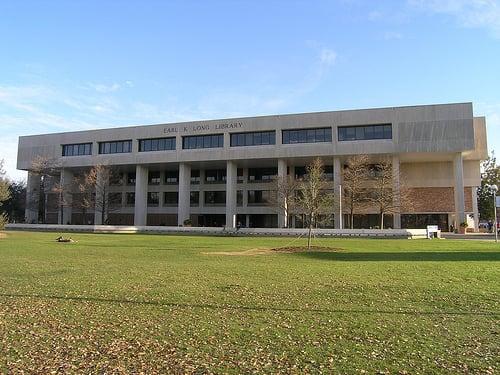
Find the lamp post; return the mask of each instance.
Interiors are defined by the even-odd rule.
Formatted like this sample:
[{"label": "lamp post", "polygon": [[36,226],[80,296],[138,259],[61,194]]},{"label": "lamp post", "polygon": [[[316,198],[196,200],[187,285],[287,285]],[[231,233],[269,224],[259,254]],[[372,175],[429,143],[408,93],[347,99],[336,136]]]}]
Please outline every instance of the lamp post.
[{"label": "lamp post", "polygon": [[492,191],[493,195],[493,199],[494,217],[494,228],[495,238],[495,242],[498,242],[498,237],[497,218],[496,201],[496,197],[499,187],[495,184],[486,186]]}]

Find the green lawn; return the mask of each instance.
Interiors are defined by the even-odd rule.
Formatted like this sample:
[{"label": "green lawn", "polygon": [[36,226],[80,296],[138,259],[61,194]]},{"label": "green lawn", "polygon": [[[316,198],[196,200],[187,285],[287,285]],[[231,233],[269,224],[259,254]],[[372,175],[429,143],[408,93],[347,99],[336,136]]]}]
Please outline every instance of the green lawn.
[{"label": "green lawn", "polygon": [[388,240],[318,239],[314,244],[338,248],[338,252],[274,253],[255,255],[209,254],[219,252],[240,252],[251,249],[284,246],[295,240],[288,238],[242,238],[146,235],[106,235],[72,234],[78,244],[55,244],[56,234],[9,232],[8,237],[0,240],[0,372],[47,373],[51,372],[122,373],[353,373],[494,373],[499,370],[500,346],[500,246],[493,242],[438,240]]}]

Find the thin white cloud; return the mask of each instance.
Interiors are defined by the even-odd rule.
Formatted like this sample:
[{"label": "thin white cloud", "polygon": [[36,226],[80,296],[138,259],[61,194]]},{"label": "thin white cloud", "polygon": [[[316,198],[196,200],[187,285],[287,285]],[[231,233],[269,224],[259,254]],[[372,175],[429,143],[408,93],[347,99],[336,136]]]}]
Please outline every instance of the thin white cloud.
[{"label": "thin white cloud", "polygon": [[500,0],[408,0],[409,5],[413,7],[434,13],[445,14],[454,17],[461,26],[472,28],[483,28],[489,30],[495,37],[500,38]]},{"label": "thin white cloud", "polygon": [[321,63],[325,65],[330,66],[334,64],[337,58],[337,53],[331,49],[327,48],[323,48],[320,52],[320,59]]},{"label": "thin white cloud", "polygon": [[398,32],[391,31],[387,31],[383,34],[383,38],[386,40],[399,40],[403,39],[403,34]]},{"label": "thin white cloud", "polygon": [[122,86],[118,83],[105,84],[103,83],[88,83],[88,86],[93,89],[99,93],[110,93],[118,91]]}]

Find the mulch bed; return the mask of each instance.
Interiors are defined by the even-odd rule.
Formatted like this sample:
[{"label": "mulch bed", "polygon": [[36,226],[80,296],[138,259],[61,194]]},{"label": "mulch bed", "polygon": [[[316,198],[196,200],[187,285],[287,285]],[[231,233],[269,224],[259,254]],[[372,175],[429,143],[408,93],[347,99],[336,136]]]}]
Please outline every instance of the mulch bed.
[{"label": "mulch bed", "polygon": [[313,246],[309,249],[305,246],[293,246],[289,247],[272,248],[271,251],[285,253],[311,252],[337,252],[342,250],[338,248],[327,247],[321,246]]}]

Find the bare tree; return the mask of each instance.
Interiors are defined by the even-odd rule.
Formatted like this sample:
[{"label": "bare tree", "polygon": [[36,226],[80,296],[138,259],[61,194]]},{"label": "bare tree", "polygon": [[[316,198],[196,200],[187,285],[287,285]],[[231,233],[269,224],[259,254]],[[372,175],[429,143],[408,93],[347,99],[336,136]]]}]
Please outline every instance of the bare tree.
[{"label": "bare tree", "polygon": [[[2,206],[4,201],[7,201],[10,197],[9,181],[6,180],[4,176],[5,176],[5,172],[3,168],[4,162],[3,160],[0,160],[0,209]],[[0,229],[3,229],[8,220],[7,216],[5,213],[1,213],[0,216]]]},{"label": "bare tree", "polygon": [[368,155],[355,155],[348,159],[347,163],[347,168],[344,169],[343,174],[343,180],[342,187],[344,192],[343,203],[349,213],[349,220],[350,228],[353,229],[354,224],[353,220],[356,210],[366,205],[368,198],[367,194],[366,183],[369,177],[369,170]]},{"label": "bare tree", "polygon": [[37,191],[33,192],[34,195],[27,198],[29,206],[36,206],[36,210],[38,211],[38,221],[42,223],[45,222],[46,214],[46,199],[50,184],[53,178],[59,175],[60,168],[59,164],[56,160],[42,156],[36,156],[32,162],[31,168],[31,172],[39,177],[39,187]]},{"label": "bare tree", "polygon": [[373,171],[374,183],[373,188],[370,192],[368,200],[374,205],[376,206],[380,216],[380,228],[384,230],[384,218],[386,214],[396,214],[401,212],[402,207],[409,209],[412,205],[412,200],[410,195],[410,191],[403,182],[404,180],[400,175],[395,177],[392,163],[388,160],[383,160],[375,165]]},{"label": "bare tree", "polygon": [[74,180],[75,189],[77,193],[73,200],[72,205],[75,208],[81,211],[82,215],[82,223],[85,224],[87,223],[87,212],[95,207],[95,194],[93,180],[90,176],[94,174],[86,173],[75,177]]},{"label": "bare tree", "polygon": [[4,160],[0,160],[0,204],[10,198],[9,185],[8,181],[5,178],[5,171],[3,167],[4,165]]},{"label": "bare tree", "polygon": [[312,232],[313,226],[318,224],[322,217],[326,217],[333,212],[333,203],[334,199],[333,194],[328,192],[332,185],[325,176],[323,163],[320,158],[316,158],[311,164],[306,167],[307,174],[300,184],[296,200],[298,209],[305,214],[307,222],[308,232],[308,250],[311,246]]},{"label": "bare tree", "polygon": [[[61,224],[64,224],[65,220],[64,215],[64,209],[72,206],[72,200],[69,198],[72,192],[73,188],[73,181],[67,182],[61,182],[61,181],[54,184],[51,190],[57,197],[56,201],[59,213],[61,220]],[[71,218],[68,219],[71,220]]]},{"label": "bare tree", "polygon": [[270,202],[272,206],[276,208],[279,213],[285,218],[284,227],[287,228],[289,227],[289,216],[294,210],[296,206],[296,200],[297,192],[299,189],[299,182],[292,177],[294,176],[277,176],[274,181],[274,185],[273,189],[274,193]]},{"label": "bare tree", "polygon": [[92,187],[95,194],[94,202],[96,212],[99,212],[101,216],[101,223],[107,223],[108,215],[112,210],[118,208],[111,205],[109,191],[110,181],[114,176],[116,172],[114,169],[109,166],[100,165],[96,165],[86,174],[87,186]]}]

